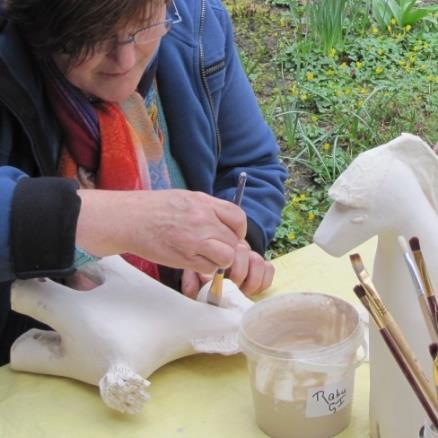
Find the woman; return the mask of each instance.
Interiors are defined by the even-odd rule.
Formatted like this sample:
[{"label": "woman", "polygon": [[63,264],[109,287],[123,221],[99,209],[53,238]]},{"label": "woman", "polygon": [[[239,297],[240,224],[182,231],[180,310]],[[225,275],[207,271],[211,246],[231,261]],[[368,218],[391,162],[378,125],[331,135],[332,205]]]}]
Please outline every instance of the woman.
[{"label": "woman", "polygon": [[[16,278],[68,277],[84,259],[122,253],[127,260],[150,275],[170,284],[169,267],[183,269],[181,290],[188,295],[194,295],[209,274],[219,267],[228,267],[230,277],[248,294],[256,293],[270,285],[274,269],[262,256],[280,220],[285,172],[277,159],[278,148],[270,130],[264,122],[235,51],[230,20],[219,0],[188,0],[165,3],[161,0],[109,0],[94,2],[83,0],[8,0],[1,5],[0,44],[0,344],[3,351],[0,362],[6,362],[10,343],[34,322],[10,312],[9,293],[11,282]],[[241,210],[231,203],[238,175],[243,169],[249,175]]]}]

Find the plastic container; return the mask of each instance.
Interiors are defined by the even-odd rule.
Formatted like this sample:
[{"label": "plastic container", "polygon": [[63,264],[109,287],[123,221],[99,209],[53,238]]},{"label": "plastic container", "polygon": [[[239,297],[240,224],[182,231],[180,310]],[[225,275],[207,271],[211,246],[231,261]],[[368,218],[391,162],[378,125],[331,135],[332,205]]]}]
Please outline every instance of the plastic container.
[{"label": "plastic container", "polygon": [[[364,358],[366,347],[364,343],[363,328],[357,311],[353,306],[341,299],[328,295],[316,293],[293,293],[279,296],[259,302],[250,308],[243,317],[239,334],[239,343],[247,359],[254,401],[256,422],[261,429],[272,438],[325,438],[333,436],[345,429],[350,422],[355,370]],[[358,355],[361,345],[363,349],[362,359]]]}]

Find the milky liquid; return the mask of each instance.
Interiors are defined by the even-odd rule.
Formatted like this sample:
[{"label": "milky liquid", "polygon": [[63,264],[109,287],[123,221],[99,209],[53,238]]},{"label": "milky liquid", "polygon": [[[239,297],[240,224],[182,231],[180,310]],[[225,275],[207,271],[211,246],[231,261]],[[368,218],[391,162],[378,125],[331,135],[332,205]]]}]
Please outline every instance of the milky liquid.
[{"label": "milky liquid", "polygon": [[244,331],[241,342],[247,358],[253,395],[256,421],[259,427],[271,438],[326,438],[333,437],[347,427],[350,421],[353,391],[354,372],[357,359],[358,342],[361,335],[357,311],[349,304],[330,296],[306,293],[274,299],[265,304],[260,303],[248,313],[243,325]]},{"label": "milky liquid", "polygon": [[272,397],[264,394],[253,388],[253,393],[255,409],[256,421],[259,427],[271,438],[329,438],[339,433],[349,425],[351,414],[351,403],[332,414],[319,417],[305,418],[306,406],[306,400],[301,400],[290,402],[276,400]]}]

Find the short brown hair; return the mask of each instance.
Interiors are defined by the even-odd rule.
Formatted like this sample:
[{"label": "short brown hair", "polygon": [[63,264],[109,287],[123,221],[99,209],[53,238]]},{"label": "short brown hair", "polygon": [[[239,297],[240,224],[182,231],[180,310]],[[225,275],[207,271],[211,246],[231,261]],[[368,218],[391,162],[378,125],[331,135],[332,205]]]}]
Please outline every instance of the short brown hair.
[{"label": "short brown hair", "polygon": [[10,0],[6,0],[6,7],[8,19],[15,23],[23,34],[37,56],[47,59],[51,55],[58,52],[64,52],[69,54],[72,62],[85,58],[93,52],[93,48],[102,40],[112,36],[117,30],[131,23],[144,23],[149,19],[157,6],[163,4],[166,0]]}]

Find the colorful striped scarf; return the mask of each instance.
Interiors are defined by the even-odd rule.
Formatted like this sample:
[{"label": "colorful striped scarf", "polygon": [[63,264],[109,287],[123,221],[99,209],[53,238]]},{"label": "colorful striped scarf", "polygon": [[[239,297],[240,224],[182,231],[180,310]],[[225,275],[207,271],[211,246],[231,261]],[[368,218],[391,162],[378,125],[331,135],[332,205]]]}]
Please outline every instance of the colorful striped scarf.
[{"label": "colorful striped scarf", "polygon": [[[160,127],[151,118],[146,109],[143,97],[137,92],[133,93],[124,103],[118,104],[97,101],[93,103],[88,100],[82,92],[70,84],[52,63],[44,68],[49,99],[64,133],[64,145],[60,157],[58,173],[63,176],[76,178],[83,188],[93,188],[111,190],[141,190],[170,188],[171,184],[163,151],[163,138]],[[152,277],[159,279],[158,268],[156,264],[132,254],[121,255],[129,262]],[[157,87],[154,81],[151,86]]]}]

